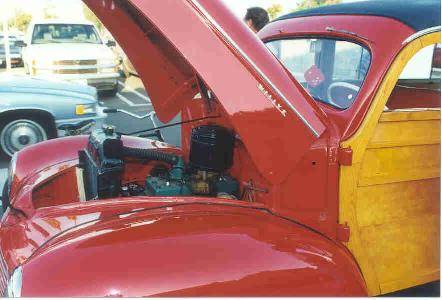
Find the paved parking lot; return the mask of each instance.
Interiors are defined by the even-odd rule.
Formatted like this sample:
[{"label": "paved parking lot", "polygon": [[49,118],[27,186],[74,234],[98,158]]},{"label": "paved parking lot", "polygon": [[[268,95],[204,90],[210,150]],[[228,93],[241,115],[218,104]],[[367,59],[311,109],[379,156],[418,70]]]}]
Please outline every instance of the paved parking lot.
[{"label": "paved parking lot", "polygon": [[[108,97],[101,95],[99,99],[101,105],[106,107],[123,109],[140,116],[150,112],[153,110],[149,97],[140,79],[134,75],[128,78],[121,78],[119,85],[119,91],[115,97]],[[140,120],[128,115],[121,113],[117,113],[108,115],[106,123],[116,126],[118,132],[129,133],[135,131],[141,130],[163,125],[157,118],[154,118],[155,124],[148,118]],[[161,130],[163,136],[166,142],[179,146],[180,144],[180,126],[166,128]],[[2,188],[7,175],[7,169],[9,161],[2,159],[0,162],[0,189]],[[14,68],[12,72],[19,74],[23,73],[22,68]],[[179,122],[180,117],[178,116],[170,122]],[[4,69],[0,69],[0,72],[4,71]]]}]

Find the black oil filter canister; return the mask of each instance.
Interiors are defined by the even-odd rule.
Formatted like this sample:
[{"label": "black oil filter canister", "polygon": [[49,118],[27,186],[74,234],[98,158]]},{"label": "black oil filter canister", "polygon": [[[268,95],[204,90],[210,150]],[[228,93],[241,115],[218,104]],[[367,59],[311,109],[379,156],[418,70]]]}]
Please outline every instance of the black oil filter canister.
[{"label": "black oil filter canister", "polygon": [[226,128],[215,125],[204,125],[194,128],[192,131],[191,137],[190,158],[189,158],[191,167],[196,169],[208,171],[224,172],[232,166],[234,145],[235,138],[233,132]]}]

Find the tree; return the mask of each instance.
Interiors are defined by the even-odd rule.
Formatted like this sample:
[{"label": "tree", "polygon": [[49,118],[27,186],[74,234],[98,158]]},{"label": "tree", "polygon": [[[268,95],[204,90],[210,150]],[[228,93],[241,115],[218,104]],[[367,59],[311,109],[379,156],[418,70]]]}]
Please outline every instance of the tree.
[{"label": "tree", "polygon": [[51,4],[44,8],[43,13],[44,19],[56,19],[58,17],[55,12],[55,8],[53,4]]},{"label": "tree", "polygon": [[[20,31],[25,32],[30,23],[32,19],[32,15],[29,14],[21,10],[17,9],[15,11],[14,17],[8,19],[8,25],[10,29],[14,28],[19,30]],[[3,23],[0,22],[0,31],[3,31]]]},{"label": "tree", "polygon": [[302,0],[298,5],[296,9],[294,10],[300,10],[318,7],[320,6],[334,4],[340,3],[343,1],[341,0]]},{"label": "tree", "polygon": [[15,18],[11,19],[9,22],[10,27],[14,27],[23,32],[25,32],[27,29],[32,19],[32,15],[29,14],[24,12],[21,10],[16,10],[15,13]]},{"label": "tree", "polygon": [[102,31],[104,27],[102,23],[90,9],[83,3],[83,12],[86,19],[91,22],[94,23],[100,32]]},{"label": "tree", "polygon": [[268,8],[267,7],[267,11],[269,15],[270,20],[277,18],[279,15],[283,10],[283,8],[281,4],[274,4]]}]

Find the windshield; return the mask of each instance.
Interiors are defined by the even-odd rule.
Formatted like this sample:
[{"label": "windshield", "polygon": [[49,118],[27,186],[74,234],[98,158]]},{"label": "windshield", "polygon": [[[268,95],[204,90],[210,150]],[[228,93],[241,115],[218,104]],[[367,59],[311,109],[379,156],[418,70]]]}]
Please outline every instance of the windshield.
[{"label": "windshield", "polygon": [[64,43],[84,43],[101,44],[101,40],[98,33],[93,25],[75,24],[37,24],[34,29],[32,37],[32,44]]},{"label": "windshield", "polygon": [[345,109],[351,106],[354,102],[357,96],[367,74],[371,59],[370,51],[359,45],[348,41],[320,38],[298,38],[270,41],[266,45],[272,52],[304,87],[315,100],[328,104],[339,109]]}]

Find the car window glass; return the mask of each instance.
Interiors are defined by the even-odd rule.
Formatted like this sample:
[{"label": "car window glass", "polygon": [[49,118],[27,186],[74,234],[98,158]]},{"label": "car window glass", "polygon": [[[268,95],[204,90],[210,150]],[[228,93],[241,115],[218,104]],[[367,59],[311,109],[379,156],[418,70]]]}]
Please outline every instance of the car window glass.
[{"label": "car window glass", "polygon": [[[430,45],[421,49],[412,57],[405,67],[400,76],[399,79],[429,79],[435,76],[440,79],[440,44],[436,45]],[[437,57],[439,58],[437,63]]]},{"label": "car window glass", "polygon": [[285,66],[292,74],[304,87],[315,100],[329,104],[336,108],[343,109],[350,107],[355,100],[369,69],[371,58],[370,52],[360,45],[346,41],[330,39],[310,39],[288,39],[271,41],[265,44],[270,50]]},{"label": "car window glass", "polygon": [[370,61],[370,56],[369,51],[359,45],[347,42],[338,41],[335,46],[336,47],[335,54],[334,68],[333,75],[333,80],[350,80],[363,81],[366,74],[367,74]]},{"label": "car window glass", "polygon": [[[9,39],[9,44],[10,46],[14,46],[15,45],[15,41],[17,41],[17,38],[13,36],[10,36]],[[4,45],[5,44],[4,37],[2,36],[0,36],[0,45]]]},{"label": "car window glass", "polygon": [[440,109],[441,104],[440,91],[441,86],[440,75],[440,44],[433,44],[420,49],[407,63],[398,80],[387,102],[385,110],[421,109]]},{"label": "car window glass", "polygon": [[97,44],[101,43],[100,38],[96,30],[93,25],[73,24],[36,24],[32,36],[32,43],[35,44],[60,43],[88,43]]}]

